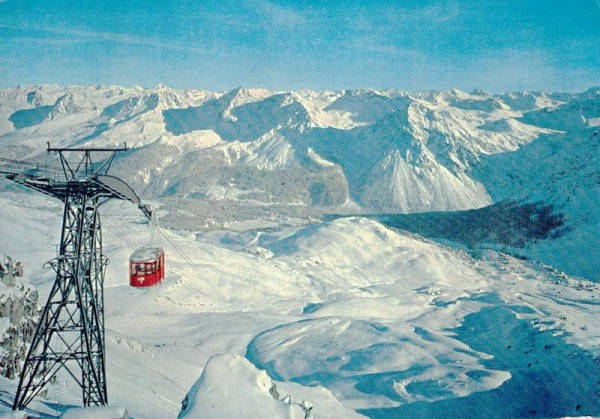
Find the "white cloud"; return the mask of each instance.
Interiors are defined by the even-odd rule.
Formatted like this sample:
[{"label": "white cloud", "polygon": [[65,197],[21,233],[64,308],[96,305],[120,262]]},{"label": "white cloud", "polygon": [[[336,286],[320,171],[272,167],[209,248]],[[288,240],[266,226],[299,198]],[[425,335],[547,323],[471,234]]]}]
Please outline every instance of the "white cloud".
[{"label": "white cloud", "polygon": [[[37,38],[43,42],[53,43],[60,42],[66,42],[105,41],[133,45],[138,45],[173,50],[202,53],[207,51],[202,49],[165,42],[159,39],[147,38],[111,32],[100,32],[77,29],[69,29],[49,27],[38,27],[22,25],[21,26],[15,25],[0,24],[0,28],[27,31],[33,31],[48,34],[70,36],[74,38],[70,40],[59,40],[48,37],[44,38]],[[0,0],[1,2],[7,0]]]},{"label": "white cloud", "polygon": [[514,49],[504,49],[496,51],[490,51],[489,55],[481,57],[470,62],[470,69],[466,70],[465,79],[470,79],[473,88],[477,87],[487,91],[498,92],[520,90],[568,90],[570,74],[566,74],[555,67],[550,57],[546,51],[539,49],[524,50]]},{"label": "white cloud", "polygon": [[306,17],[301,12],[274,4],[268,1],[261,1],[256,4],[256,10],[263,15],[273,24],[280,27],[293,28],[306,24]]}]

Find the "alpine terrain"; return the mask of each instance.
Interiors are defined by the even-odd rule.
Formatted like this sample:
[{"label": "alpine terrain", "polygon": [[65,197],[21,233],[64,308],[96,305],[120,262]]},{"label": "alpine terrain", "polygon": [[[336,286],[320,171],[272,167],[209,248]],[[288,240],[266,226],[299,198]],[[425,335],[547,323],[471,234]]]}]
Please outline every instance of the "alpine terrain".
[{"label": "alpine terrain", "polygon": [[[394,90],[276,91],[240,88],[225,92],[134,87],[37,85],[0,90],[0,172],[25,172],[38,164],[50,180],[58,176],[59,160],[47,147],[128,147],[112,162],[111,173],[128,183],[159,215],[162,244],[166,254],[166,279],[156,287],[132,288],[128,281],[128,255],[149,242],[151,228],[133,204],[113,201],[102,207],[104,252],[110,261],[104,286],[106,327],[108,398],[113,410],[73,410],[80,405],[80,389],[67,374],[59,375],[29,407],[29,413],[43,417],[128,414],[136,418],[193,417],[387,418],[392,417],[555,417],[600,415],[600,262],[600,86],[581,93],[428,91],[413,93]],[[1,178],[0,183],[0,263],[11,258],[11,272],[0,281],[0,410],[10,414],[26,349],[56,274],[43,264],[56,257],[62,218],[61,202]],[[17,276],[12,260],[22,263]]]}]

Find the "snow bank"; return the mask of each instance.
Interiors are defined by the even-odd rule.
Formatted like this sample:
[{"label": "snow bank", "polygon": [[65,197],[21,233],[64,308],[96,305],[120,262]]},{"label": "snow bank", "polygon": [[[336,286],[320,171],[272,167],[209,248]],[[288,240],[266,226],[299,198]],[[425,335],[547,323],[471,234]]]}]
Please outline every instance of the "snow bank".
[{"label": "snow bank", "polygon": [[127,409],[123,407],[115,407],[104,406],[100,407],[73,408],[66,411],[59,417],[62,419],[128,419],[129,415]]},{"label": "snow bank", "polygon": [[200,377],[192,387],[183,401],[179,418],[285,418],[342,417],[349,418],[361,416],[343,407],[330,393],[324,392],[320,396],[329,394],[329,398],[326,403],[328,411],[321,410],[319,403],[314,406],[311,402],[304,400],[296,400],[290,395],[280,394],[276,385],[269,377],[266,372],[256,369],[250,362],[240,355],[230,354],[221,354],[210,357]]},{"label": "snow bank", "polygon": [[29,415],[25,412],[17,411],[18,412],[8,411],[6,412],[0,412],[0,419],[28,419]]}]

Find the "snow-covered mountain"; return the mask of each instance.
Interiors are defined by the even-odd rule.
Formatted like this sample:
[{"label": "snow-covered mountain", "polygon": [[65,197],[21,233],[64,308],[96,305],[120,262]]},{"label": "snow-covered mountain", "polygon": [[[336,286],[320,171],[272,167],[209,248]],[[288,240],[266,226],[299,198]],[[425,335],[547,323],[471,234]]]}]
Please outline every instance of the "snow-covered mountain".
[{"label": "snow-covered mountain", "polygon": [[580,94],[525,92],[492,95],[481,91],[465,92],[458,90],[412,93],[390,90],[325,91],[274,91],[240,88],[227,92],[171,89],[161,84],[152,89],[106,86],[88,87],[43,85],[0,90],[0,152],[3,157],[49,162],[45,150],[47,141],[53,146],[116,146],[126,142],[131,149],[116,160],[112,172],[132,185],[146,199],[160,199],[171,209],[162,221],[170,226],[193,229],[251,219],[303,218],[324,213],[405,213],[478,209],[502,201],[539,202],[564,216],[565,224],[558,242],[529,243],[517,253],[551,263],[574,274],[597,280],[600,276],[598,265],[575,262],[568,256],[585,241],[586,252],[598,247],[599,162],[596,157],[599,138],[594,133],[600,125],[600,89],[594,88]]},{"label": "snow-covered mountain", "polygon": [[[247,195],[263,204],[292,203],[310,206],[341,206],[353,203],[368,211],[405,212],[475,208],[492,203],[485,180],[474,176],[473,171],[483,157],[514,150],[560,128],[549,122],[542,125],[534,115],[581,99],[543,94],[513,94],[509,100],[480,92],[466,93],[457,90],[411,94],[397,91],[281,92],[239,88],[229,92],[177,91],[161,86],[148,90],[139,88],[34,86],[29,88],[7,89],[0,94],[4,120],[0,143],[20,158],[41,154],[47,141],[56,146],[87,145],[111,146],[127,142],[133,149],[122,162],[120,175],[147,196],[220,197]],[[274,178],[286,183],[284,188],[276,188],[269,182]],[[186,182],[184,177],[194,177],[196,182]]]}]

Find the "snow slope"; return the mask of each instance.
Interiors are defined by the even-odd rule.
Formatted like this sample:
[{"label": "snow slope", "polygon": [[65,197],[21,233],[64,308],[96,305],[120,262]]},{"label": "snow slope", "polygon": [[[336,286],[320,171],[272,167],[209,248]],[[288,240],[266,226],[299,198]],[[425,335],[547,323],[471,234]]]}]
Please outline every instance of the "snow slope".
[{"label": "snow slope", "polygon": [[[54,156],[45,154],[46,141],[53,146],[115,146],[126,142],[131,148],[116,159],[111,170],[157,207],[169,239],[163,239],[168,261],[167,278],[161,286],[140,290],[129,287],[126,273],[129,254],[148,240],[147,225],[132,205],[116,201],[102,209],[105,251],[110,260],[105,286],[108,389],[111,406],[123,406],[135,418],[176,417],[187,394],[189,408],[219,417],[234,416],[260,404],[264,416],[299,417],[348,417],[353,412],[371,417],[466,417],[474,411],[503,417],[599,415],[600,337],[597,251],[600,221],[598,138],[600,92],[597,87],[579,94],[515,92],[502,95],[458,91],[409,93],[387,90],[273,92],[240,88],[229,92],[181,91],[158,85],[153,88],[31,86],[0,91],[0,157],[58,164]],[[60,228],[61,203],[22,190],[2,180],[0,194],[0,250],[24,262],[26,274],[44,300],[53,281],[52,272],[41,267],[55,256]],[[478,222],[514,225],[513,208],[532,208],[532,226],[542,220],[559,220],[559,228],[525,240],[487,240],[504,225],[471,234],[488,241],[456,240],[457,235],[431,235],[437,243],[412,233],[387,226],[385,213],[409,213],[433,224],[447,213],[445,220],[467,220],[453,229],[464,238]],[[66,374],[50,386],[45,397],[30,405],[33,412],[54,417],[81,402],[79,392]],[[17,387],[15,380],[0,380],[0,410],[8,410]],[[379,213],[381,222],[358,216],[319,218],[326,213],[360,214]],[[2,160],[0,171],[23,169]],[[241,400],[227,397],[233,389],[245,396]]]},{"label": "snow slope", "polygon": [[[105,287],[106,307],[108,388],[111,405],[124,407],[136,418],[176,417],[187,393],[189,406],[219,418],[257,409],[272,417],[330,417],[339,417],[347,408],[374,418],[406,413],[430,415],[432,406],[451,402],[455,416],[466,416],[474,404],[490,399],[489,413],[508,397],[516,399],[513,408],[503,407],[504,417],[532,410],[560,416],[600,413],[597,396],[600,348],[598,285],[577,280],[545,266],[490,251],[475,255],[392,230],[366,218],[346,218],[312,225],[239,231],[212,230],[200,233],[166,231],[167,277],[162,285],[148,289],[131,289],[125,274],[132,241],[143,245],[149,234],[136,209],[126,203],[109,203],[103,210],[105,251],[110,259]],[[57,235],[58,208],[41,196],[17,207],[10,201],[14,194],[0,194],[3,222],[7,216],[31,220],[24,224],[1,223],[0,247],[15,255],[45,243],[44,234]],[[51,416],[79,403],[79,393],[67,376],[61,376],[48,390],[48,401],[36,400],[30,408]],[[551,388],[556,403],[520,396],[531,383],[523,374],[542,382],[545,374],[560,373],[566,383],[577,383],[577,401],[570,390],[575,384]],[[523,343],[489,337],[488,309],[504,310],[492,327]],[[14,393],[16,381],[1,381],[0,409],[5,409]],[[29,278],[45,296],[50,286],[46,274]],[[29,254],[31,266],[40,266],[47,256],[42,252]],[[508,346],[530,353],[524,357],[507,355]],[[184,250],[186,257],[178,253],[171,243]],[[268,393],[274,383],[278,396]]]}]

